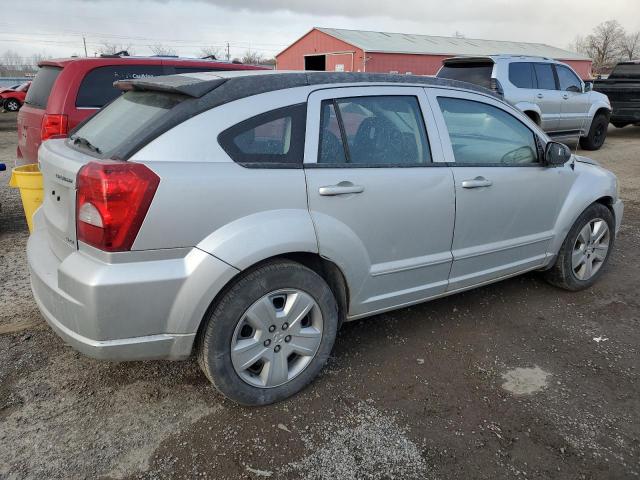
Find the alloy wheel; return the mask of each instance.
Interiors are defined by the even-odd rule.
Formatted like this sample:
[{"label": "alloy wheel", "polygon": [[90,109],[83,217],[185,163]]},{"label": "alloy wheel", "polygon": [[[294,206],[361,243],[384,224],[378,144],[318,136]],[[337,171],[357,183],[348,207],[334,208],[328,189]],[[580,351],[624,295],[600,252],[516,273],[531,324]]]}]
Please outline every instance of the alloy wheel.
[{"label": "alloy wheel", "polygon": [[309,365],[315,356],[322,340],[323,326],[323,319],[321,311],[315,300],[308,293],[295,289],[283,289],[268,293],[252,304],[241,317],[234,331],[231,343],[231,359],[235,371],[243,381],[253,386],[261,388],[273,388],[284,384],[296,377]]},{"label": "alloy wheel", "polygon": [[577,279],[584,281],[589,280],[599,271],[607,257],[610,243],[610,231],[607,223],[602,219],[598,218],[590,221],[579,232],[575,242],[572,254],[572,270]]}]

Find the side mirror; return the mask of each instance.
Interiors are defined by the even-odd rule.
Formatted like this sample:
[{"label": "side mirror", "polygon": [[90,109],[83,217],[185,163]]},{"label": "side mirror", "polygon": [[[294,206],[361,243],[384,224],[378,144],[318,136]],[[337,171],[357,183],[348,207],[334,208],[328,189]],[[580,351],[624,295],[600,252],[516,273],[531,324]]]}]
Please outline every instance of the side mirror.
[{"label": "side mirror", "polygon": [[570,160],[572,154],[569,147],[561,143],[551,141],[546,144],[544,156],[544,162],[545,166],[554,167],[561,166]]},{"label": "side mirror", "polygon": [[593,82],[591,81],[586,81],[584,84],[584,93],[587,93],[593,90]]}]

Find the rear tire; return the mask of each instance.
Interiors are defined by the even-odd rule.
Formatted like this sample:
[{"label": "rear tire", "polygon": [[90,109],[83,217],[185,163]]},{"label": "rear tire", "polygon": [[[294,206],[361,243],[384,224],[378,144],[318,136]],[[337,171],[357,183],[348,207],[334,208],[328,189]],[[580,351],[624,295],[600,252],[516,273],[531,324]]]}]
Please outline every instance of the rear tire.
[{"label": "rear tire", "polygon": [[[591,286],[599,279],[608,263],[610,255],[614,248],[615,234],[615,223],[613,215],[607,207],[599,203],[594,203],[585,210],[578,218],[567,235],[560,249],[554,266],[545,273],[546,280],[553,285],[566,290],[575,291],[585,289]],[[593,241],[600,235],[603,235],[597,242]]]},{"label": "rear tire", "polygon": [[197,341],[197,359],[205,375],[222,394],[238,403],[250,406],[267,405],[284,399],[298,392],[308,385],[322,369],[333,347],[338,327],[338,307],[332,291],[322,277],[303,265],[287,260],[273,260],[241,276],[210,309]]},{"label": "rear tire", "polygon": [[10,98],[6,100],[4,106],[5,110],[12,112],[15,112],[19,110],[21,106],[20,102],[18,100]]},{"label": "rear tire", "polygon": [[597,150],[601,148],[605,141],[607,134],[607,130],[609,122],[609,117],[605,112],[600,112],[594,117],[588,135],[580,138],[580,145],[583,150]]}]

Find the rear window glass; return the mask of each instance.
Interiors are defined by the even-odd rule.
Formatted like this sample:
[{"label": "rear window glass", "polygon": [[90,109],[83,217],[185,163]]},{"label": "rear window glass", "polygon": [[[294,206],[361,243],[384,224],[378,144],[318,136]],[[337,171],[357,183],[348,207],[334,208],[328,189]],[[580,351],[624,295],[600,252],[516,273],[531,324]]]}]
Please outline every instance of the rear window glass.
[{"label": "rear window glass", "polygon": [[96,68],[87,73],[82,81],[77,95],[76,102],[76,107],[93,108],[100,108],[120,95],[121,91],[113,86],[114,82],[119,80],[136,79],[159,76],[164,74],[162,65],[119,65],[117,66],[106,66]]},{"label": "rear window glass", "polygon": [[609,78],[640,78],[640,63],[638,64],[620,64],[615,67],[611,73]]},{"label": "rear window glass", "polygon": [[493,63],[450,63],[443,66],[437,75],[437,77],[468,82],[488,88],[491,88],[491,77],[493,69]]},{"label": "rear window glass", "polygon": [[532,64],[528,62],[517,62],[509,64],[509,79],[512,84],[519,88],[532,89],[536,87],[535,77]]},{"label": "rear window glass", "polygon": [[145,131],[151,123],[162,116],[185,99],[184,95],[153,92],[145,92],[129,91],[99,112],[74,132],[71,137],[71,141],[83,148],[102,157],[109,157],[120,146],[130,142]]},{"label": "rear window glass", "polygon": [[290,167],[294,165],[301,166],[303,161],[306,118],[306,104],[297,104],[263,113],[242,122],[226,130],[219,135],[218,139],[221,146],[234,161],[246,166],[273,166]]},{"label": "rear window glass", "polygon": [[25,101],[28,105],[40,108],[46,108],[50,93],[55,82],[62,69],[58,67],[45,66],[40,68],[28,91]]}]

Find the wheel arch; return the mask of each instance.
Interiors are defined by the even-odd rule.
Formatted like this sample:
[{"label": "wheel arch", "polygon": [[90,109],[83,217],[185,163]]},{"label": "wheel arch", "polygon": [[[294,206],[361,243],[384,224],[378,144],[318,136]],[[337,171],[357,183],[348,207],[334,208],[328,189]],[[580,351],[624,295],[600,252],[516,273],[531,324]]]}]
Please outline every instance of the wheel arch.
[{"label": "wheel arch", "polygon": [[349,287],[344,274],[337,264],[330,260],[323,257],[316,253],[301,251],[293,251],[272,256],[262,259],[244,269],[231,278],[213,297],[210,301],[208,307],[203,316],[199,321],[197,328],[196,343],[201,338],[207,319],[213,309],[224,295],[243,277],[255,270],[268,263],[280,260],[289,260],[300,264],[312,270],[325,280],[334,294],[338,306],[340,326],[347,317],[349,304]]}]

